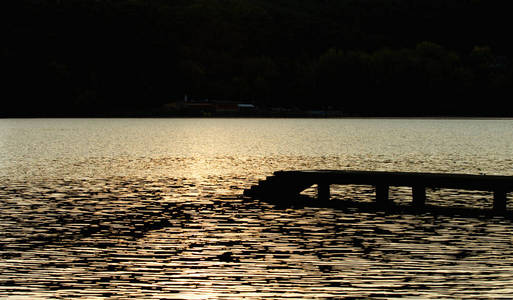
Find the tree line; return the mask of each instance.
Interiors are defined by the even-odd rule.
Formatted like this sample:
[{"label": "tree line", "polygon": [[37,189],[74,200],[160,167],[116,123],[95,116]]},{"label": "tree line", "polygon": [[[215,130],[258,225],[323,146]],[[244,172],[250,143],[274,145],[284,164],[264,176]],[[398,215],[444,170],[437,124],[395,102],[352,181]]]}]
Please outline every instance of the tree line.
[{"label": "tree line", "polygon": [[251,102],[261,107],[283,106],[304,109],[335,109],[354,115],[512,115],[505,108],[513,93],[512,48],[506,28],[511,28],[513,19],[509,18],[506,1],[453,0],[187,0],[7,0],[1,13],[4,42],[1,48],[1,62],[5,87],[2,92],[4,105],[3,116],[36,115],[96,115],[153,110],[165,103],[182,98],[185,93],[193,98],[204,98]]}]

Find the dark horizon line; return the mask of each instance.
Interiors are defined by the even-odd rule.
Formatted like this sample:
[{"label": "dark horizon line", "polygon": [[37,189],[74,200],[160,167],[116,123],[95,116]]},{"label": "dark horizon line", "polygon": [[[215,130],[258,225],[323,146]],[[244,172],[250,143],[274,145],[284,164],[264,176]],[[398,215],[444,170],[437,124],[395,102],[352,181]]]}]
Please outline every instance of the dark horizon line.
[{"label": "dark horizon line", "polygon": [[260,113],[254,114],[228,114],[224,113],[202,114],[198,113],[184,114],[143,113],[87,113],[83,114],[79,113],[57,113],[53,114],[10,114],[0,115],[0,119],[35,119],[54,118],[58,119],[75,118],[79,119],[94,118],[117,118],[121,119],[126,118],[163,118],[161,119],[170,118],[184,119],[189,118],[203,118],[220,119],[224,118],[235,119],[239,118],[244,119],[269,119],[276,118],[299,119],[331,119],[374,118],[378,119],[385,118],[399,119],[404,118],[433,119],[513,119],[513,114],[421,114],[417,113],[391,114],[365,113],[357,113],[330,115],[317,115],[305,113],[301,113],[289,114],[285,113],[271,114]]}]

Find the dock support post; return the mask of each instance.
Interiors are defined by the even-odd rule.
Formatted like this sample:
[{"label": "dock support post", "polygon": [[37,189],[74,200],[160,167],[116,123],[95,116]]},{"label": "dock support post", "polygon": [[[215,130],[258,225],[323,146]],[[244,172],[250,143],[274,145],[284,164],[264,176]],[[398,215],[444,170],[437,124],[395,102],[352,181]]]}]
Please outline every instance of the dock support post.
[{"label": "dock support post", "polygon": [[423,186],[413,186],[412,189],[412,196],[413,200],[412,202],[412,206],[416,208],[421,208],[425,206],[426,198],[426,194],[425,187]]},{"label": "dock support post", "polygon": [[498,189],[493,191],[493,210],[497,211],[498,212],[502,212],[506,211],[506,191],[502,189]]},{"label": "dock support post", "polygon": [[326,183],[319,183],[318,186],[318,200],[322,202],[329,201],[330,199],[330,185]]},{"label": "dock support post", "polygon": [[383,205],[385,206],[390,204],[389,201],[389,185],[379,184],[375,186],[376,194],[376,201],[379,205]]}]

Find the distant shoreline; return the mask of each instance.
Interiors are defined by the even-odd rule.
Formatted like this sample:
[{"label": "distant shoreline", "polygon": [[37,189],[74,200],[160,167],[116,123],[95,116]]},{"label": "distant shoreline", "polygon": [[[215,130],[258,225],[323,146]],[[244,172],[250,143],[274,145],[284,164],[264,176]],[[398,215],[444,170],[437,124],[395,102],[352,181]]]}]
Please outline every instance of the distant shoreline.
[{"label": "distant shoreline", "polygon": [[49,118],[62,119],[73,118],[80,119],[95,118],[102,119],[106,118],[121,119],[128,119],[132,118],[141,119],[185,119],[189,118],[200,119],[442,119],[513,119],[513,116],[485,115],[486,116],[466,115],[386,115],[364,114],[339,115],[327,116],[317,116],[305,114],[254,114],[250,115],[220,114],[211,115],[193,114],[149,114],[127,113],[113,113],[109,114],[39,114],[35,115],[33,114],[1,115],[0,119],[45,119]]}]

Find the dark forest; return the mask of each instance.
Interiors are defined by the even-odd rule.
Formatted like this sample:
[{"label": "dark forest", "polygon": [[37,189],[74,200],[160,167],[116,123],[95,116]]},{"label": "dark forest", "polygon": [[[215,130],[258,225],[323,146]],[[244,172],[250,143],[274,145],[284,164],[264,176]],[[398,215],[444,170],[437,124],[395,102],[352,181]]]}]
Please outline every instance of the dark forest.
[{"label": "dark forest", "polygon": [[513,48],[506,30],[513,27],[508,1],[482,0],[169,0],[9,0],[3,2],[1,11],[2,25],[1,67],[3,80],[1,116],[99,116],[155,113],[165,103],[183,99],[185,94],[194,99],[218,99],[251,103],[263,108],[279,106],[305,110],[309,109],[338,110],[349,116],[513,116],[508,107],[513,95]]}]

